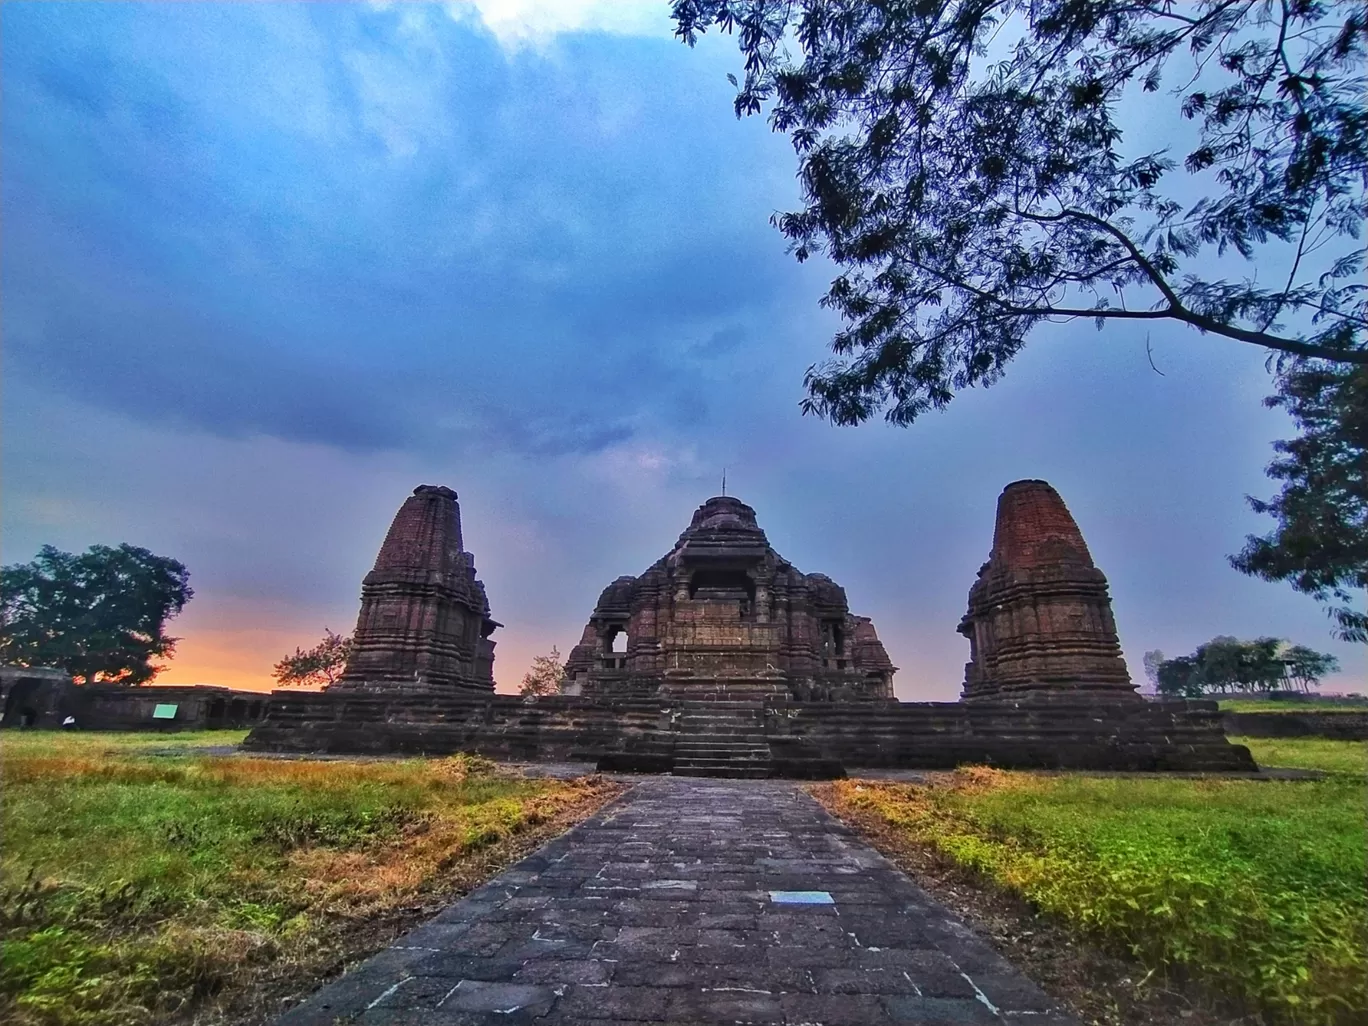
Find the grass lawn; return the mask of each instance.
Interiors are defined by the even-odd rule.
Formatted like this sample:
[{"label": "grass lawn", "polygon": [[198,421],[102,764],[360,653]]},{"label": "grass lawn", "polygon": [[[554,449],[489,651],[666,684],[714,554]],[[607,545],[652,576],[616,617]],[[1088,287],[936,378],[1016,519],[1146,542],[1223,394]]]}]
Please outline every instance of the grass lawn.
[{"label": "grass lawn", "polygon": [[1306,738],[1232,737],[1228,738],[1233,743],[1247,746],[1259,767],[1317,769],[1337,773],[1368,775],[1368,742]]},{"label": "grass lawn", "polygon": [[1303,1024],[1362,1023],[1368,1015],[1368,901],[1365,897],[1365,850],[1368,845],[1363,780],[1345,775],[1314,781],[1269,781],[1044,775],[968,768],[932,777],[928,786],[852,780],[816,789],[827,805],[856,824],[895,828],[897,836],[930,848],[1104,945],[1130,954],[1161,979],[1193,977],[1275,1021]]},{"label": "grass lawn", "polygon": [[160,734],[6,732],[0,746],[4,793],[0,866],[0,1019],[21,1026],[121,1026],[188,1021],[198,1015],[238,1021],[263,1018],[266,1000],[389,941],[397,932],[488,876],[520,851],[591,813],[618,790],[597,777],[568,782],[505,777],[480,759],[349,762],[203,756],[195,747],[236,743],[245,731]]},{"label": "grass lawn", "polygon": [[1218,703],[1220,710],[1224,712],[1322,713],[1339,712],[1368,712],[1368,703],[1360,701],[1338,700],[1334,698],[1322,698],[1299,700],[1277,700],[1242,698],[1220,699]]},{"label": "grass lawn", "polygon": [[76,755],[88,756],[163,752],[167,754],[196,754],[191,749],[210,747],[237,747],[250,731],[246,729],[169,732],[60,731],[50,730],[9,730],[0,735],[0,753],[11,756],[45,756],[62,757]]}]

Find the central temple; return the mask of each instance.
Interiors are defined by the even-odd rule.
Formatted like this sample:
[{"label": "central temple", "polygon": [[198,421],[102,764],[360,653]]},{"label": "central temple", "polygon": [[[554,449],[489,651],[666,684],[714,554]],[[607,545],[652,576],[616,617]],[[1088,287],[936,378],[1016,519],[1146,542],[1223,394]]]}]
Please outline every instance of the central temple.
[{"label": "central temple", "polygon": [[869,618],[851,615],[844,590],[824,574],[804,574],[776,552],[756,520],[755,509],[733,497],[711,497],[700,506],[670,552],[637,577],[621,576],[603,591],[579,643],[569,654],[565,668],[567,693],[587,696],[778,697],[802,700],[891,699],[894,668]]}]

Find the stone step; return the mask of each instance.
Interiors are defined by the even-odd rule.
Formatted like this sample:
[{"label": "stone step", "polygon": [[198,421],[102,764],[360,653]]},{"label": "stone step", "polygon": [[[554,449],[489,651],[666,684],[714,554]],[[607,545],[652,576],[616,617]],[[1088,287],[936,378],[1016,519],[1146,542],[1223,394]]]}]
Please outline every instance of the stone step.
[{"label": "stone step", "polygon": [[676,749],[673,754],[676,761],[723,761],[730,760],[753,761],[757,760],[768,761],[771,756],[768,749],[750,749],[740,750],[720,748],[705,748],[696,750],[682,751]]},{"label": "stone step", "polygon": [[751,718],[733,717],[682,717],[675,721],[678,726],[683,727],[687,726],[696,729],[706,729],[713,726],[721,727],[732,726],[746,726],[752,728],[759,728],[763,726],[763,721],[758,717]]},{"label": "stone step", "polygon": [[721,726],[738,725],[743,725],[755,727],[763,724],[762,717],[712,717],[684,716],[675,721],[681,726],[688,725],[698,728],[703,728],[713,725]]},{"label": "stone step", "polygon": [[683,776],[725,778],[762,779],[769,777],[771,770],[768,764],[738,764],[730,762],[708,763],[684,763],[676,762],[672,771],[672,775]]},{"label": "stone step", "polygon": [[740,764],[751,764],[770,761],[770,755],[767,751],[763,752],[740,752],[712,751],[695,753],[674,753],[675,763],[708,764],[722,764],[732,762]]},{"label": "stone step", "polygon": [[681,757],[676,755],[674,759],[674,766],[723,768],[729,766],[744,768],[769,767],[771,763],[770,757],[766,754],[743,757],[735,757],[727,755],[713,756],[695,756]]},{"label": "stone step", "polygon": [[769,750],[769,743],[761,736],[743,740],[739,737],[711,738],[677,738],[674,744],[675,750],[713,749],[728,750]]}]

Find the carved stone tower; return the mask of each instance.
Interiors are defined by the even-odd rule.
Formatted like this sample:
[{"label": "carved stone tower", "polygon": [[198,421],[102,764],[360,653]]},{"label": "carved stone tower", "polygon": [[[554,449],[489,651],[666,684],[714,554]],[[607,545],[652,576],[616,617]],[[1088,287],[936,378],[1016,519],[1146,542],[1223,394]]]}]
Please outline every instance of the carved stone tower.
[{"label": "carved stone tower", "polygon": [[967,701],[1082,695],[1139,701],[1121,654],[1106,579],[1094,564],[1079,529],[1058,493],[1045,481],[1027,480],[1008,484],[999,499],[992,552],[969,593],[968,611],[957,629],[970,640],[971,651],[962,698]]},{"label": "carved stone tower", "polygon": [[371,572],[364,578],[352,653],[342,677],[331,690],[395,690],[437,693],[460,689],[493,690],[494,643],[489,637],[500,624],[491,619],[484,587],[476,577],[473,556],[464,550],[457,493],[446,487],[425,485],[417,487],[395,516]]},{"label": "carved stone tower", "polygon": [[717,496],[698,507],[672,550],[638,577],[621,576],[603,591],[580,640],[566,661],[568,689],[572,694],[699,694],[722,689],[734,694],[764,691],[800,698],[891,700],[894,668],[869,618],[851,615],[844,589],[822,574],[803,574],[775,551],[757,522],[755,510],[735,497]]}]

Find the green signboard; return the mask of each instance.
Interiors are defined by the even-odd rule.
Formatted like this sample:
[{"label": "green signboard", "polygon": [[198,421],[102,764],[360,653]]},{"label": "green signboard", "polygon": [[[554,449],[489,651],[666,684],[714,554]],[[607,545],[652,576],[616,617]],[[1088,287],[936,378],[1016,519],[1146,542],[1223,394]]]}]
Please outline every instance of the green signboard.
[{"label": "green signboard", "polygon": [[152,715],[154,719],[174,719],[178,708],[178,704],[156,704]]}]

